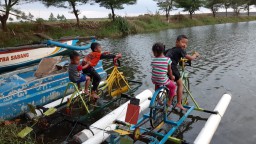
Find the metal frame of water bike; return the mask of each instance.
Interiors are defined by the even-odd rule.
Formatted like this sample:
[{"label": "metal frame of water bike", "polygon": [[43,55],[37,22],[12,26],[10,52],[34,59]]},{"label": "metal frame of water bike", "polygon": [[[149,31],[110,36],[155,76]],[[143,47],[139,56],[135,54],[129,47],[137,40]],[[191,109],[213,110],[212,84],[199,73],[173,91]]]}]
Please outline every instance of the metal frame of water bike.
[{"label": "metal frame of water bike", "polygon": [[[103,84],[99,85],[98,92],[99,95],[103,95],[103,91],[107,89],[108,89],[109,95],[110,97],[112,93],[111,92],[113,89],[113,85],[115,84],[120,88],[115,89],[115,95],[116,93],[120,95],[123,91],[122,92],[122,87],[120,83],[120,80],[114,80],[117,79],[121,79],[129,90],[129,93],[133,92],[139,88],[142,84],[141,82],[127,80],[122,74],[122,73],[118,71],[118,67],[121,65],[119,60],[117,60],[112,63],[114,63],[114,67],[111,73],[107,79]],[[72,85],[75,89],[75,91],[71,96],[67,103],[67,108],[71,106],[73,104],[78,101],[80,101],[82,105],[82,108],[83,106],[88,114],[89,114],[93,111],[96,111],[94,110],[90,110],[88,103],[90,103],[90,105],[93,105],[93,103],[90,97],[82,94],[81,93],[78,88],[77,85],[77,84],[71,82],[69,83],[68,84],[65,92],[66,94],[68,90]],[[110,105],[121,98],[122,97],[118,97],[108,102],[103,106],[99,107],[99,109],[102,109]],[[130,83],[138,84],[139,85],[132,89],[131,88],[129,85],[129,83]],[[64,97],[62,98],[61,104],[63,103]],[[91,92],[91,88],[90,86],[90,90]],[[114,97],[116,96],[111,96]]]},{"label": "metal frame of water bike", "polygon": [[[189,79],[188,74],[185,70],[185,63],[189,61],[186,59],[181,59],[182,66],[181,69],[181,73],[184,87],[186,92],[192,100],[195,106],[190,106],[184,105],[184,106],[187,110],[185,114],[177,121],[173,121],[168,119],[168,117],[171,113],[173,111],[169,110],[168,111],[167,103],[169,95],[169,91],[167,87],[163,86],[156,90],[151,99],[150,106],[149,105],[150,111],[148,114],[144,114],[142,118],[140,119],[136,125],[132,125],[128,123],[124,122],[116,121],[116,123],[129,128],[129,130],[121,128],[118,128],[122,131],[126,131],[130,137],[132,137],[134,141],[138,140],[146,142],[152,144],[163,144],[167,142],[167,141],[171,141],[178,144],[182,144],[186,143],[184,140],[173,137],[172,136],[174,133],[184,121],[190,114],[193,110],[210,113],[213,114],[217,114],[217,112],[213,111],[206,110],[202,108],[199,107],[199,106],[193,97],[188,87],[189,83],[188,84]],[[172,125],[172,128],[166,133],[162,133],[157,131],[165,124]],[[120,135],[116,137],[112,135],[112,144],[116,144],[117,141],[120,140]],[[147,128],[141,126],[145,124],[146,124],[150,120],[151,128]],[[188,97],[184,100],[184,98],[182,104],[187,104],[188,98]],[[155,137],[161,137],[160,140]],[[188,80],[185,83],[184,80]]]}]

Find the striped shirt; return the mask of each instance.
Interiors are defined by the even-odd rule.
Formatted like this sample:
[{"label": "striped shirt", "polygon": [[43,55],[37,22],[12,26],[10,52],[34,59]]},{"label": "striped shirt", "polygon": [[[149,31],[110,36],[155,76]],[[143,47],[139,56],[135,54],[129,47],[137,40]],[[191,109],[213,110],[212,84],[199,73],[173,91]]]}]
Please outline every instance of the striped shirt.
[{"label": "striped shirt", "polygon": [[156,58],[153,58],[151,65],[152,67],[152,82],[157,85],[168,85],[170,81],[168,75],[167,76],[168,70],[168,66],[171,65],[172,62],[170,58],[166,57],[160,57]]}]

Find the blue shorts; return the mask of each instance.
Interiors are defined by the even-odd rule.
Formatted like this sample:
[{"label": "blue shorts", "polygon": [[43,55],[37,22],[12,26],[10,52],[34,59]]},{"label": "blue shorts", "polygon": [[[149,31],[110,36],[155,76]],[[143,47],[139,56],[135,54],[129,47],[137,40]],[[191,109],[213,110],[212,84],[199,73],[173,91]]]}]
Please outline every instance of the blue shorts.
[{"label": "blue shorts", "polygon": [[78,83],[85,82],[86,80],[86,75],[82,74],[81,73],[80,79],[77,81],[75,82]]}]

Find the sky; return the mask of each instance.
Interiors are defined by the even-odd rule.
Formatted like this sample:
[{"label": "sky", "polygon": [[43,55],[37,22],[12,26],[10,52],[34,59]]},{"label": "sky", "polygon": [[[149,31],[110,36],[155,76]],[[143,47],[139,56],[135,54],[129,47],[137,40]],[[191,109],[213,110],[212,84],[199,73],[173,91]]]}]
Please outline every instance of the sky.
[{"label": "sky", "polygon": [[[56,16],[59,14],[61,15],[64,14],[67,19],[73,19],[75,18],[70,9],[68,9],[52,7],[46,8],[42,3],[38,2],[33,2],[35,3],[24,4],[16,6],[15,8],[17,8],[28,14],[28,12],[32,13],[35,17],[35,18],[39,18],[48,19],[51,12],[52,13]],[[142,14],[153,13],[153,14],[158,10],[157,3],[152,0],[137,0],[137,3],[134,5],[125,5],[125,9],[121,10],[116,10],[116,14],[122,16],[137,16]],[[97,4],[90,5],[89,3],[87,4],[78,6],[79,11],[80,9],[80,13],[79,17],[81,18],[85,15],[88,18],[106,18],[111,11],[102,7],[101,7]],[[195,13],[210,13],[211,11],[207,9],[203,8],[199,8],[201,9]],[[175,14],[182,13],[182,9],[172,10],[171,14]],[[230,8],[229,11],[233,11]]]}]

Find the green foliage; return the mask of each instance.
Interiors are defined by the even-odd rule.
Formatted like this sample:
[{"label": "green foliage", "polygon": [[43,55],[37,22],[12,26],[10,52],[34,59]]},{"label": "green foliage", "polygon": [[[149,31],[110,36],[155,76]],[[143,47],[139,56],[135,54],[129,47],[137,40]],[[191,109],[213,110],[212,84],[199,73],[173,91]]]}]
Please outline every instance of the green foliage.
[{"label": "green foliage", "polygon": [[220,8],[222,7],[222,0],[207,0],[205,3],[205,7],[210,9],[212,11],[214,18],[216,15],[216,13],[219,9]]},{"label": "green foliage", "polygon": [[115,9],[124,9],[123,5],[125,4],[127,5],[131,5],[136,3],[136,0],[95,0],[95,2],[101,4],[99,5],[108,9],[114,8]]},{"label": "green foliage", "polygon": [[34,16],[29,12],[28,17],[28,19],[33,20]]},{"label": "green foliage", "polygon": [[32,144],[36,143],[34,139],[29,135],[23,139],[19,138],[17,135],[22,129],[22,128],[14,124],[10,124],[12,125],[3,125],[5,126],[1,125],[0,128],[0,143],[3,144]]},{"label": "green foliage", "polygon": [[72,9],[72,12],[75,16],[77,21],[77,25],[79,25],[79,19],[78,15],[80,14],[78,9],[77,8],[78,5],[86,4],[89,0],[41,0],[45,6],[49,7],[51,6],[63,8]]},{"label": "green foliage", "polygon": [[230,0],[221,0],[221,4],[222,2],[224,9],[225,7],[226,13],[226,18],[227,16],[227,12],[228,14],[227,10],[230,6]]},{"label": "green foliage", "polygon": [[124,4],[128,5],[132,5],[136,3],[137,0],[95,0],[96,3],[100,3],[98,4],[102,7],[108,8],[106,9],[111,9],[112,13],[112,18],[114,22],[116,15],[115,17],[115,13],[114,10],[117,9],[124,9],[124,5],[123,7]]},{"label": "green foliage", "polygon": [[83,20],[87,20],[87,18],[84,14],[83,19]]},{"label": "green foliage", "polygon": [[119,31],[122,32],[123,35],[128,35],[130,33],[130,29],[128,21],[124,18],[119,16],[115,18],[117,19],[114,21],[114,25],[116,25]]},{"label": "green foliage", "polygon": [[178,7],[181,8],[185,9],[184,10],[184,11],[188,11],[190,13],[190,17],[192,20],[192,16],[195,11],[199,10],[200,7],[203,6],[204,2],[203,0],[178,0],[174,1],[176,2]]},{"label": "green foliage", "polygon": [[52,22],[57,21],[57,17],[56,19],[55,16],[52,14],[54,13],[51,13],[48,19],[48,20]]},{"label": "green foliage", "polygon": [[245,4],[244,5],[244,9],[247,10],[248,16],[250,15],[250,7],[251,5],[255,5],[256,4],[256,0],[246,0]]},{"label": "green foliage", "polygon": [[[25,13],[23,13],[19,10],[15,8],[13,8],[17,5],[22,4],[22,2],[31,2],[34,0],[6,0],[2,1],[2,0],[0,2],[1,11],[0,20],[2,27],[3,30],[6,31],[7,31],[7,21],[9,17],[10,14],[17,16],[18,20],[21,19],[26,19],[28,18]],[[21,16],[18,16],[19,15]]]},{"label": "green foliage", "polygon": [[241,10],[241,9],[245,8],[242,6],[244,5],[246,1],[240,0],[230,0],[230,4],[231,8],[233,8],[235,15],[238,16]]},{"label": "green foliage", "polygon": [[153,0],[156,1],[158,6],[160,9],[161,10],[165,12],[166,18],[168,22],[169,18],[170,12],[173,8],[174,0]]},{"label": "green foliage", "polygon": [[13,22],[11,21],[15,20],[11,17],[9,19],[9,21]]},{"label": "green foliage", "polygon": [[42,24],[45,20],[42,18],[36,18],[36,23]]},{"label": "green foliage", "polygon": [[108,15],[108,19],[112,19],[112,14],[110,12]]},{"label": "green foliage", "polygon": [[[195,26],[208,25],[223,23],[229,23],[236,22],[249,21],[256,20],[256,16],[242,17],[217,17],[215,18],[204,15],[195,15],[193,20],[184,15],[175,15],[170,18],[171,23],[167,23],[164,19],[166,19],[162,16],[156,15],[146,15],[138,17],[128,18],[117,17],[117,20],[113,22],[106,19],[99,20],[93,21],[88,20],[81,23],[80,27],[74,27],[74,23],[72,21],[62,22],[55,22],[43,21],[43,19],[37,19],[39,22],[33,23],[28,22],[24,23],[10,23],[9,28],[15,32],[15,37],[12,32],[7,32],[3,35],[0,35],[0,48],[5,47],[31,43],[35,41],[42,41],[33,35],[33,33],[44,33],[55,39],[65,36],[89,36],[94,35],[100,38],[105,37],[111,38],[115,37],[119,37],[128,34],[132,34],[150,32],[156,31],[173,28],[179,28]],[[43,25],[39,23],[42,20]]]},{"label": "green foliage", "polygon": [[62,14],[63,15],[60,15],[58,13],[57,18],[59,21],[66,21],[66,17]]}]

